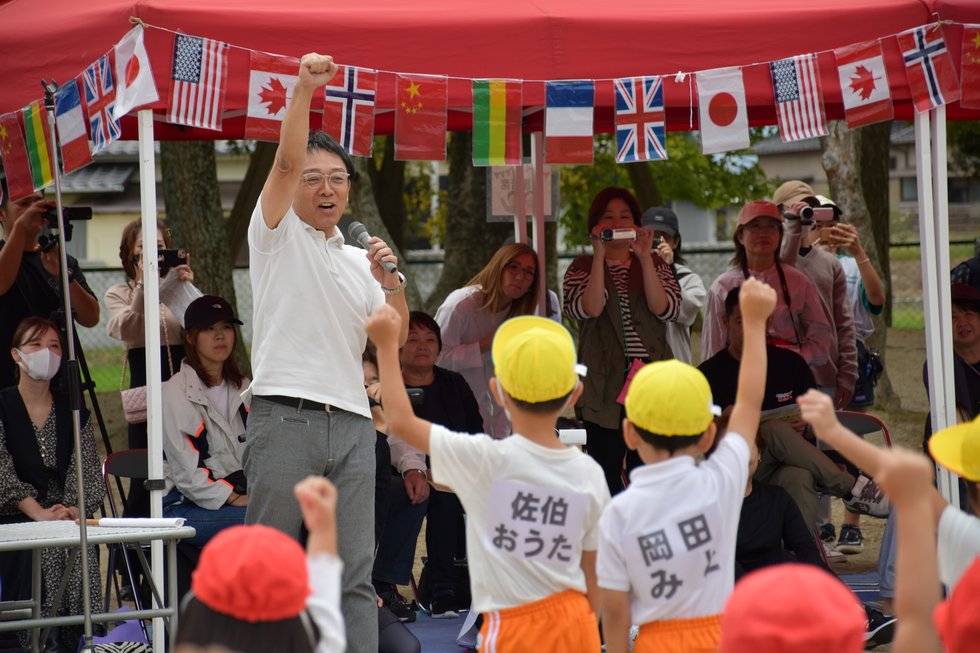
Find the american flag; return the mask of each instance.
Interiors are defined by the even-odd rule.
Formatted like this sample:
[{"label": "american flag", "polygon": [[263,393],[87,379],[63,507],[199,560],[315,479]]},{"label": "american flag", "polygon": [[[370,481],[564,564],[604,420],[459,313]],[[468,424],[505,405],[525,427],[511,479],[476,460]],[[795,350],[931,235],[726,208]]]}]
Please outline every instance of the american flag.
[{"label": "american flag", "polygon": [[956,67],[946,45],[942,30],[934,26],[916,28],[898,35],[898,41],[902,51],[911,93],[917,112],[923,112],[960,99],[961,90],[956,75]]},{"label": "american flag", "polygon": [[662,78],[658,76],[615,79],[616,106],[617,163],[667,159],[665,145],[665,119]]},{"label": "american flag", "polygon": [[377,71],[348,66],[340,66],[337,74],[325,87],[325,97],[322,126],[323,131],[333,136],[350,155],[371,156],[373,137],[375,98]]},{"label": "american flag", "polygon": [[100,58],[86,69],[82,75],[91,135],[94,145],[93,154],[101,151],[112,142],[120,138],[121,132],[119,124],[112,116],[116,93],[109,57],[107,55]]},{"label": "american flag", "polygon": [[770,63],[780,134],[783,142],[788,142],[819,137],[827,134],[822,94],[816,55],[808,54],[780,60]]},{"label": "american flag", "polygon": [[172,123],[215,130],[221,130],[222,111],[227,79],[227,44],[210,39],[177,34],[175,38],[171,85],[167,120]]}]

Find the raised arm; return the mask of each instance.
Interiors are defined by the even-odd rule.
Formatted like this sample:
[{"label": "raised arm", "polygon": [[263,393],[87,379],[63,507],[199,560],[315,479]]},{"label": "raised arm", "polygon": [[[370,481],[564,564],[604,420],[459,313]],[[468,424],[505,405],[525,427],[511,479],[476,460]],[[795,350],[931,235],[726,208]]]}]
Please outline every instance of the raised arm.
[{"label": "raised arm", "polygon": [[767,371],[766,330],[766,323],[776,304],[776,293],[770,286],[754,278],[749,278],[742,284],[739,296],[739,304],[743,320],[744,339],[742,360],[751,363],[739,365],[739,372],[736,398],[728,427],[729,431],[737,433],[746,440],[750,450],[754,450],[756,433],[759,425],[761,405],[764,397]]},{"label": "raised arm", "polygon": [[431,423],[415,416],[406,391],[400,367],[399,356],[399,336],[402,329],[402,318],[398,311],[389,305],[385,304],[374,311],[365,324],[366,333],[376,345],[378,364],[385,414],[388,421],[389,432],[396,434],[410,445],[429,454],[429,435]]},{"label": "raised arm", "polygon": [[267,227],[272,230],[277,227],[290,207],[304,166],[309,135],[309,116],[311,103],[314,92],[333,78],[338,68],[331,57],[314,53],[303,55],[300,62],[298,79],[284,116],[276,158],[262,191],[262,212]]}]

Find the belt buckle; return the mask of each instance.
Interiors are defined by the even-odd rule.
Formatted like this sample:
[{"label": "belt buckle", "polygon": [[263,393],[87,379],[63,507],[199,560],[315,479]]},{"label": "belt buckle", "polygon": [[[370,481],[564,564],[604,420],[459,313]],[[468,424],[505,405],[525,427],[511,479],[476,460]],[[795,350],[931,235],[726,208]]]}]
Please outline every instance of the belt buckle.
[{"label": "belt buckle", "polygon": [[328,403],[323,403],[323,408],[326,413],[331,413],[336,409]]}]

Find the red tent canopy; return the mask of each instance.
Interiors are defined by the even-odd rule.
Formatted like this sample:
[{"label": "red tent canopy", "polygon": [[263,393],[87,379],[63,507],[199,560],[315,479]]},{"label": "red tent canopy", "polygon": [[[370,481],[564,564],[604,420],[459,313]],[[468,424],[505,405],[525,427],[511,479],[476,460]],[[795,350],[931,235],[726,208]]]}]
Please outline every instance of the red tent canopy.
[{"label": "red tent canopy", "polygon": [[[827,0],[798,4],[783,0],[681,0],[658,2],[627,0],[455,0],[361,0],[333,5],[296,0],[157,0],[137,2],[130,0],[10,0],[0,3],[0,24],[4,53],[0,67],[0,113],[15,110],[40,97],[40,77],[66,81],[109,50],[130,28],[130,15],[160,29],[147,29],[146,41],[161,97],[166,99],[174,31],[223,40],[232,45],[223,132],[196,130],[157,122],[156,139],[241,138],[243,131],[248,74],[248,49],[297,56],[312,50],[332,54],[338,62],[387,71],[379,80],[376,132],[392,131],[393,72],[405,72],[450,75],[450,129],[469,128],[470,78],[505,77],[525,79],[525,107],[543,105],[543,81],[557,79],[597,79],[596,128],[611,129],[612,77],[651,74],[671,75],[665,86],[668,130],[697,129],[696,91],[690,77],[676,82],[673,73],[743,65],[751,123],[770,124],[776,122],[766,62],[793,55],[819,51],[827,115],[842,118],[841,94],[831,49],[887,36],[941,19],[958,22],[980,22],[978,0]],[[895,40],[886,40],[885,49],[897,117],[911,118],[908,90]],[[962,27],[947,24],[945,32],[952,55],[959,60]],[[980,112],[964,111],[954,104],[949,107],[950,118],[980,118]],[[125,138],[135,138],[135,121],[131,116],[123,122]],[[540,124],[540,117],[529,116],[529,128]]]}]

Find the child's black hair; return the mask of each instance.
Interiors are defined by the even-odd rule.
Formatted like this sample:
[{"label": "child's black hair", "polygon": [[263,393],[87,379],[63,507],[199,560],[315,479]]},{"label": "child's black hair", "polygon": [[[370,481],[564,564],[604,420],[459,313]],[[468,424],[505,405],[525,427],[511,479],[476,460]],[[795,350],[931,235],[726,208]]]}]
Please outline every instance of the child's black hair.
[{"label": "child's black hair", "polygon": [[695,445],[700,441],[704,434],[673,436],[667,436],[650,432],[634,424],[632,425],[642,440],[656,449],[668,452],[670,456],[674,455],[676,451]]},{"label": "child's black hair", "polygon": [[548,400],[540,402],[529,402],[517,399],[508,394],[516,407],[526,412],[534,414],[551,414],[561,411],[564,407],[568,398],[574,391],[574,386],[573,389],[564,395],[555,399]]}]

